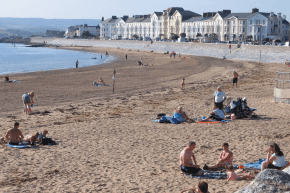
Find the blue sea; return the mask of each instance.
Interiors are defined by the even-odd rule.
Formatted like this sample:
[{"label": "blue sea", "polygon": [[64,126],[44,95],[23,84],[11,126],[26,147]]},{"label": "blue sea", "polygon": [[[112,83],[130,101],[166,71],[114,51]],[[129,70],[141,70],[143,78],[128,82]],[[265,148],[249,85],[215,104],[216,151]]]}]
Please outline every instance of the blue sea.
[{"label": "blue sea", "polygon": [[[28,47],[22,44],[16,44],[15,47],[10,43],[0,43],[0,74],[23,73],[27,72],[44,71],[50,70],[61,69],[75,68],[77,59],[79,62],[79,68],[87,66],[99,65],[100,64],[108,63],[114,60],[114,57],[109,55],[107,58],[103,53],[101,58],[101,54],[68,50],[40,47]],[[91,59],[95,57],[97,59]]]}]

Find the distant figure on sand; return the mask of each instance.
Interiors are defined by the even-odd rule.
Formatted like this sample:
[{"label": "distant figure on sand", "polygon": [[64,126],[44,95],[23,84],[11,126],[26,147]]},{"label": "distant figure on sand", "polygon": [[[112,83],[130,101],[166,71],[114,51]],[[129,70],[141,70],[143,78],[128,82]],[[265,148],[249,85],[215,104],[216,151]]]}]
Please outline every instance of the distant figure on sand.
[{"label": "distant figure on sand", "polygon": [[192,152],[195,148],[196,147],[196,143],[192,141],[190,142],[189,142],[188,146],[183,149],[180,154],[180,159],[181,171],[188,174],[193,174],[200,175],[200,176],[204,174],[203,170],[201,170],[199,165],[197,165],[197,163],[193,152]]},{"label": "distant figure on sand", "polygon": [[98,85],[104,85],[105,87],[105,84],[102,78],[100,78],[98,82]]},{"label": "distant figure on sand", "polygon": [[108,52],[106,50],[106,56],[108,56]]},{"label": "distant figure on sand", "polygon": [[216,89],[218,90],[213,93],[213,98],[215,106],[216,106],[220,109],[222,110],[223,108],[223,103],[226,99],[227,96],[226,95],[224,91],[222,91],[222,87],[220,86]]},{"label": "distant figure on sand", "polygon": [[185,89],[185,78],[183,78],[181,85],[181,90]]},{"label": "distant figure on sand", "polygon": [[236,83],[236,87],[237,87],[238,77],[238,73],[234,71],[233,72],[233,88],[235,83]]},{"label": "distant figure on sand", "polygon": [[181,54],[179,53],[178,55],[180,59],[181,55]]},{"label": "distant figure on sand", "polygon": [[4,83],[11,83],[13,82],[9,80],[9,76],[7,75],[5,75],[5,79]]},{"label": "distant figure on sand", "polygon": [[208,166],[205,164],[203,168],[205,170],[215,170],[219,168],[228,168],[231,164],[232,166],[233,158],[233,154],[230,150],[229,152],[229,144],[224,142],[222,146],[223,150],[220,154],[219,158],[216,165],[214,166]]},{"label": "distant figure on sand", "polygon": [[183,190],[181,193],[209,193],[208,190],[208,186],[207,182],[201,181],[198,183],[198,188],[196,189]]},{"label": "distant figure on sand", "polygon": [[78,68],[79,63],[77,59],[76,64],[76,68]]},{"label": "distant figure on sand", "polygon": [[34,94],[33,90],[32,92],[23,94],[22,98],[24,106],[24,111],[26,114],[30,114],[31,112],[31,104],[35,103],[34,102],[32,103],[34,95]]},{"label": "distant figure on sand", "polygon": [[234,168],[231,164],[231,166],[229,166],[228,170],[229,172],[227,174],[227,181],[232,180],[236,180],[234,181],[239,180],[254,179],[255,177],[251,175],[253,174],[249,173],[248,174],[244,176],[240,175],[237,175],[234,170]]},{"label": "distant figure on sand", "polygon": [[267,153],[267,157],[266,161],[262,163],[261,167],[261,171],[262,171],[267,168],[273,169],[277,169],[279,170],[284,166],[286,162],[285,163],[285,158],[283,152],[282,152],[277,144],[273,142],[272,141],[269,145],[269,147],[266,151]]},{"label": "distant figure on sand", "polygon": [[190,118],[188,117],[184,111],[182,111],[182,107],[179,106],[174,112],[174,116],[172,116],[180,122],[185,122],[187,120],[188,122],[192,122]]},{"label": "distant figure on sand", "polygon": [[126,57],[126,61],[127,61],[127,57],[128,57],[126,53],[125,59]]},{"label": "distant figure on sand", "polygon": [[17,122],[14,123],[14,128],[9,130],[8,131],[6,135],[6,139],[9,140],[9,144],[14,145],[19,145],[20,139],[21,136],[21,139],[24,139],[24,137],[22,133],[18,128],[19,128],[19,123]]}]

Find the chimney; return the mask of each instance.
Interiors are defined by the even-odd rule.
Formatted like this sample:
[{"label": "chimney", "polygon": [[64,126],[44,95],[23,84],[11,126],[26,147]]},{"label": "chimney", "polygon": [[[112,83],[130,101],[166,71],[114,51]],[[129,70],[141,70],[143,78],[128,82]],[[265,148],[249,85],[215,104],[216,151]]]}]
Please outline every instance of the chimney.
[{"label": "chimney", "polygon": [[223,13],[226,14],[231,14],[231,10],[223,10]]},{"label": "chimney", "polygon": [[104,17],[102,17],[102,21],[104,21]]},{"label": "chimney", "polygon": [[117,17],[116,16],[112,16],[112,19],[117,19]]},{"label": "chimney", "polygon": [[204,12],[203,15],[203,17],[207,17],[207,12]]},{"label": "chimney", "polygon": [[257,13],[255,12],[259,12],[259,9],[255,8],[252,9],[252,14]]},{"label": "chimney", "polygon": [[129,16],[125,15],[123,16],[123,20],[127,21],[125,20],[127,20]]},{"label": "chimney", "polygon": [[273,17],[274,16],[274,12],[270,12],[270,17]]},{"label": "chimney", "polygon": [[283,19],[286,20],[286,16],[287,15],[283,14]]},{"label": "chimney", "polygon": [[277,13],[278,18],[281,18],[282,13],[281,15],[281,13]]}]

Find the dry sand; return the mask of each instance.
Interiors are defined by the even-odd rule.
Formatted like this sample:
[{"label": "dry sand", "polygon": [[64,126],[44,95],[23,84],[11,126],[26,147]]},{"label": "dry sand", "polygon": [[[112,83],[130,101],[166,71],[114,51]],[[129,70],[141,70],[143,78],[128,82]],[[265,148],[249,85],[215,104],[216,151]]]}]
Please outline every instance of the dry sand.
[{"label": "dry sand", "polygon": [[[75,50],[90,51],[101,53],[109,52],[119,58],[110,64],[82,68],[10,75],[11,79],[16,79],[22,83],[0,84],[1,94],[0,128],[2,135],[13,126],[14,121],[19,121],[22,132],[26,135],[47,129],[59,145],[27,149],[15,149],[0,145],[1,159],[0,192],[180,192],[184,189],[196,187],[199,180],[181,175],[179,163],[179,153],[191,139],[198,144],[194,151],[199,165],[216,163],[223,142],[228,142],[234,154],[234,163],[239,164],[255,161],[266,156],[267,142],[274,141],[279,144],[288,160],[290,160],[289,127],[289,115],[290,105],[273,103],[273,91],[276,71],[289,71],[289,67],[279,64],[261,64],[217,59],[213,58],[188,56],[184,59],[170,59],[168,55],[145,52],[129,51],[120,49],[74,48]],[[185,123],[177,125],[153,123],[151,118],[162,112],[171,115],[177,106],[182,106],[190,117],[207,115],[213,108],[212,95],[218,85],[222,85],[227,95],[234,98],[247,96],[249,107],[258,107],[258,118],[231,121],[227,124],[207,124]],[[246,186],[250,181],[207,180],[211,193],[236,191]],[[21,98],[22,94],[31,90],[35,92],[37,100],[33,115],[24,115]],[[112,86],[104,87],[95,87],[91,83],[102,77],[106,83],[112,84],[113,69],[117,70],[115,94],[112,93]],[[231,75],[234,69],[240,74],[238,88],[232,88]],[[181,78],[185,78],[187,91],[180,91]],[[141,57],[145,63],[150,63],[147,67],[137,66],[137,62]],[[128,54],[128,61],[125,61],[125,54]]]}]

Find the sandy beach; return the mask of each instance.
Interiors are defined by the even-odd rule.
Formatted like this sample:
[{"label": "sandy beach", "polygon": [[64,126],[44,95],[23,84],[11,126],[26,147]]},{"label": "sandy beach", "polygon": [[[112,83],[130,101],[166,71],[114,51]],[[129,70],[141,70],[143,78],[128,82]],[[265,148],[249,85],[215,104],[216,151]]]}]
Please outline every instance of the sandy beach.
[{"label": "sandy beach", "polygon": [[[286,160],[290,160],[289,127],[289,118],[290,106],[286,104],[274,103],[273,96],[276,71],[289,72],[290,68],[281,64],[270,64],[242,61],[225,60],[207,57],[186,56],[171,58],[167,55],[142,51],[108,48],[78,47],[65,47],[61,49],[73,49],[77,51],[89,51],[103,54],[107,51],[117,58],[113,63],[98,66],[10,75],[11,79],[16,79],[21,83],[0,84],[1,95],[0,108],[0,132],[3,137],[17,120],[24,135],[47,130],[59,145],[25,149],[14,149],[0,144],[0,162],[2,166],[0,178],[0,192],[140,192],[146,193],[165,192],[180,192],[184,189],[196,188],[199,179],[186,177],[181,174],[179,163],[179,154],[189,141],[195,141],[197,145],[194,151],[198,165],[215,164],[222,149],[221,145],[225,142],[229,143],[230,149],[234,154],[234,164],[243,164],[267,157],[265,151],[269,142],[275,141],[284,152]],[[236,97],[247,97],[249,107],[258,108],[258,118],[234,120],[226,124],[209,124],[183,123],[178,125],[153,123],[151,118],[162,112],[172,116],[175,107],[182,106],[190,118],[208,115],[213,107],[212,94],[220,84],[228,96]],[[231,181],[206,179],[211,193],[231,193],[243,188],[252,181]],[[34,90],[36,103],[32,109],[34,113],[29,116],[23,113],[22,94]],[[112,84],[113,68],[116,72],[115,94],[112,86],[96,87],[91,84],[102,77],[107,84]],[[238,87],[232,88],[232,70],[239,73]],[[180,85],[183,77],[185,78],[186,90],[181,92]],[[138,66],[137,62],[141,57],[146,66]],[[124,60],[127,53],[128,61]],[[5,76],[0,76],[3,81]]]}]

